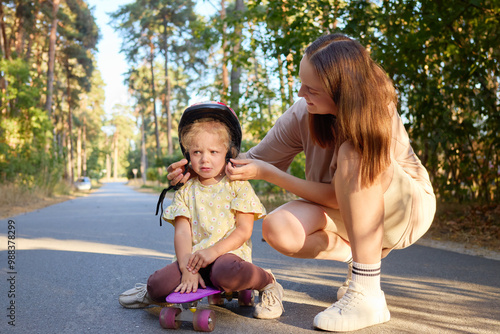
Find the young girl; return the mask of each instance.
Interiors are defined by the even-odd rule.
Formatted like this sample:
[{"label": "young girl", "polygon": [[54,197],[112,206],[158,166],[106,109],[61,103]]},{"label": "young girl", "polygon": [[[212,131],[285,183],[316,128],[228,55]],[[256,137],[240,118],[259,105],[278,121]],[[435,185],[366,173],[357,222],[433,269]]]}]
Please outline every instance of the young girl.
[{"label": "young girl", "polygon": [[122,306],[129,308],[141,308],[153,303],[164,303],[167,295],[173,292],[189,293],[196,292],[199,287],[205,288],[208,284],[227,292],[251,289],[260,291],[260,302],[256,305],[254,313],[255,318],[271,319],[279,317],[283,310],[282,302],[283,289],[271,273],[251,263],[251,239],[254,220],[265,216],[265,210],[248,181],[229,181],[224,174],[227,161],[238,155],[241,141],[241,131],[237,117],[231,109],[224,105],[210,102],[194,105],[186,109],[179,124],[179,135],[181,148],[197,176],[191,179],[176,192],[172,203],[164,212],[163,219],[173,224],[175,228],[174,242],[176,255],[176,261],[150,275],[147,286],[140,283],[134,288],[123,293],[119,299]]}]

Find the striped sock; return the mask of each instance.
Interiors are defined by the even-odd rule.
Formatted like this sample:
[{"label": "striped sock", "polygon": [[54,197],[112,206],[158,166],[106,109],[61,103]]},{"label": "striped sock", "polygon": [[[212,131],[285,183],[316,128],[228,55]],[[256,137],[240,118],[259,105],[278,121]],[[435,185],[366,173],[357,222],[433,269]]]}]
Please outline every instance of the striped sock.
[{"label": "striped sock", "polygon": [[381,290],[380,283],[381,266],[381,262],[374,264],[364,264],[353,262],[352,280],[362,285],[365,289],[368,294],[375,295],[380,294]]}]

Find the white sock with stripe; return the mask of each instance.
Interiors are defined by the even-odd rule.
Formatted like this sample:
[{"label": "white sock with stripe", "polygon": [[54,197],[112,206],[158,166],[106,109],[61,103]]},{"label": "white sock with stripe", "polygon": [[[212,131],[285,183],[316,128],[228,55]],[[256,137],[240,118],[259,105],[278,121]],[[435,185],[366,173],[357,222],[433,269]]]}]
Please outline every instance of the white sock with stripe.
[{"label": "white sock with stripe", "polygon": [[356,282],[360,284],[364,287],[366,292],[371,295],[377,295],[381,293],[380,279],[381,275],[381,262],[374,264],[364,264],[353,262],[352,277],[352,281]]}]

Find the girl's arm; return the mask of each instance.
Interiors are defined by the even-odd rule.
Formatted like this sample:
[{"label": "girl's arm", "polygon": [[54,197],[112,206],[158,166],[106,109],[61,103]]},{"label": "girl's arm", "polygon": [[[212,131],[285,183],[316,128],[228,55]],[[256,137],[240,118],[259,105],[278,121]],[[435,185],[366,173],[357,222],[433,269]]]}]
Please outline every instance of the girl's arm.
[{"label": "girl's arm", "polygon": [[198,282],[203,288],[207,287],[199,274],[193,273],[188,270],[187,267],[188,262],[191,255],[192,247],[192,237],[191,226],[188,219],[182,216],[175,217],[174,245],[178,263],[181,273],[181,282],[174,292],[188,293],[192,291],[196,293],[198,286]]},{"label": "girl's arm", "polygon": [[291,175],[264,161],[252,159],[245,159],[241,160],[231,159],[231,161],[235,166],[234,168],[231,164],[227,164],[226,173],[231,181],[240,180],[260,179],[269,182],[289,191],[298,196],[309,201],[325,206],[338,209],[338,205],[336,195],[334,188],[334,178],[330,184],[304,180]]},{"label": "girl's arm", "polygon": [[191,257],[187,265],[187,269],[192,273],[197,273],[200,268],[203,268],[214,262],[218,257],[229,252],[237,249],[243,245],[252,235],[254,219],[254,213],[244,213],[237,211],[236,214],[236,226],[234,230],[227,238],[219,240],[216,244],[206,249],[195,252]]}]

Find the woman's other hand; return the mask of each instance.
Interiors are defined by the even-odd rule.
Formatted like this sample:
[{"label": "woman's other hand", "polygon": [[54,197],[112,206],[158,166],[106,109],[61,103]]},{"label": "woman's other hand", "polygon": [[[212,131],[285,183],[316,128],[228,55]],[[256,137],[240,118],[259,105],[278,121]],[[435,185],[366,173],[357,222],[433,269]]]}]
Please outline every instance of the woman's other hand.
[{"label": "woman's other hand", "polygon": [[178,183],[182,183],[184,184],[189,180],[191,176],[191,172],[189,170],[187,173],[183,174],[186,168],[188,168],[187,165],[188,162],[187,159],[182,159],[181,161],[175,162],[167,167],[167,179],[169,180],[169,184],[173,186],[177,185]]}]

